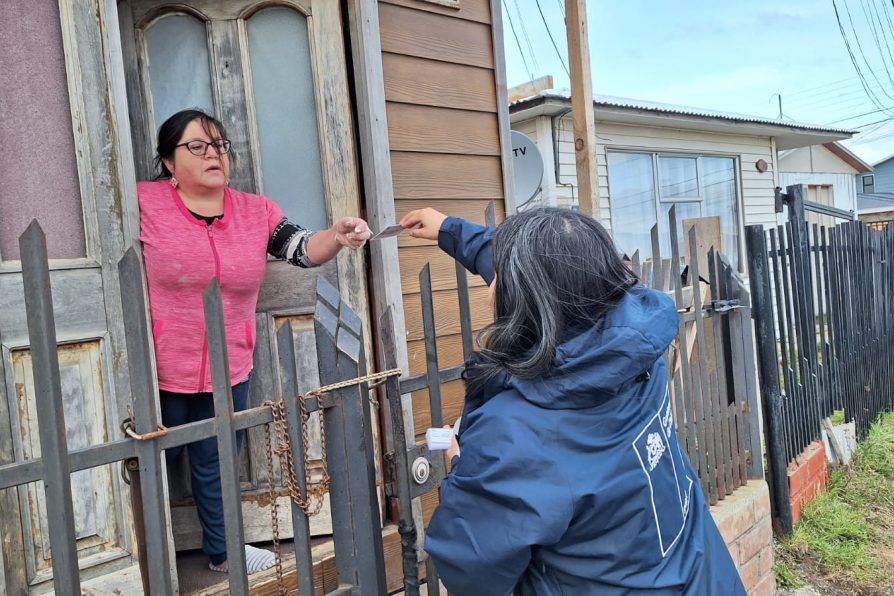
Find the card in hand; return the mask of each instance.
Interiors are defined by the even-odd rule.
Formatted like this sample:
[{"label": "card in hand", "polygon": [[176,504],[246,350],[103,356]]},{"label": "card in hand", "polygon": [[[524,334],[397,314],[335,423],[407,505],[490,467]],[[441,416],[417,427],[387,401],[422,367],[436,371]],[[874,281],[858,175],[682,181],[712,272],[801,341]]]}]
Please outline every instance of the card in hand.
[{"label": "card in hand", "polygon": [[371,236],[369,240],[379,240],[396,236],[400,234],[406,230],[398,224],[395,224],[387,227],[375,235]]}]

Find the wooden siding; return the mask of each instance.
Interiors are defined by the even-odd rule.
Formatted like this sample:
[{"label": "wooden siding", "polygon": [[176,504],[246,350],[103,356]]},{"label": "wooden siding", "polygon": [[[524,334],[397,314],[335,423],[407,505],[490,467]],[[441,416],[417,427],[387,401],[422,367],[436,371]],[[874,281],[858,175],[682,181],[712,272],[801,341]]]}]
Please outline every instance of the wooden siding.
[{"label": "wooden siding", "polygon": [[[689,130],[614,124],[597,121],[597,136],[607,140],[597,144],[597,156],[600,193],[600,218],[610,229],[610,188],[606,164],[606,150],[618,149],[649,152],[686,153],[704,155],[722,155],[739,158],[740,207],[744,213],[744,225],[756,224],[775,225],[774,194],[776,179],[774,153],[770,138],[712,133]],[[571,121],[567,116],[560,121],[560,146],[559,151],[562,182],[576,183],[575,163]],[[756,170],[754,163],[761,158],[769,165],[768,171],[762,174]],[[570,196],[570,189],[559,187],[559,196]]]},{"label": "wooden siding", "polygon": [[[416,0],[379,0],[379,18],[390,153],[396,217],[400,218],[413,209],[432,207],[445,213],[484,223],[484,211],[491,200],[496,201],[498,222],[505,216],[504,190],[498,110],[496,60],[493,44],[490,0],[463,0],[458,9]],[[425,362],[418,274],[426,262],[431,263],[440,366],[458,365],[462,360],[454,262],[437,248],[436,243],[403,237],[398,242],[410,374],[424,372]],[[485,285],[477,276],[469,276],[474,328],[479,330],[492,319]],[[463,401],[463,385],[457,381],[441,388],[445,421],[452,422],[459,414]],[[431,423],[427,392],[417,392],[413,397],[414,431],[419,438]]]}]

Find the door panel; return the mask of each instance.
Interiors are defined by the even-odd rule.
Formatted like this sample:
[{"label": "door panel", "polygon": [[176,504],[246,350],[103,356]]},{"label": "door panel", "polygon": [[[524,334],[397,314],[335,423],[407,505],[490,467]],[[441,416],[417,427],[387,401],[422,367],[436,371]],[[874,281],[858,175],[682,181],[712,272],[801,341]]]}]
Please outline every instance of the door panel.
[{"label": "door panel", "polygon": [[[60,375],[66,423],[66,438],[70,450],[103,443],[112,439],[106,406],[110,401],[103,373],[105,358],[102,339],[61,346],[59,350]],[[73,473],[71,479],[75,528],[79,558],[83,564],[92,565],[128,556],[129,552],[122,540],[123,505],[121,495],[121,481],[112,464]],[[21,514],[28,523],[33,541],[27,555],[29,583],[34,585],[52,578],[52,563],[43,486],[39,482],[19,487]],[[37,420],[33,373],[29,349],[19,349],[10,353],[18,416],[18,427],[22,450],[20,460],[40,458],[39,428]]]},{"label": "door panel", "polygon": [[[344,52],[343,19],[338,2],[327,0],[276,3],[244,0],[200,0],[171,5],[159,0],[125,0],[118,5],[126,64],[135,65],[126,72],[137,171],[143,180],[155,177],[148,165],[153,161],[157,123],[163,121],[153,115],[154,106],[174,104],[179,100],[153,79],[154,28],[169,18],[192,19],[202,23],[206,37],[214,113],[226,126],[236,159],[229,186],[243,191],[265,194],[277,201],[291,220],[310,229],[323,229],[338,217],[360,214],[354,135]],[[317,269],[303,270],[279,261],[269,261],[257,308],[258,331],[249,401],[251,407],[281,396],[275,331],[286,321],[294,322],[298,375],[311,389],[317,378],[312,319],[316,278],[321,275],[339,287],[369,328],[365,271],[362,254],[341,254],[337,260]],[[259,505],[268,489],[262,429],[249,431],[243,451],[243,514],[249,540],[270,539],[269,511]],[[200,530],[190,501],[189,474],[184,459],[169,468],[176,548],[194,548],[200,541]],[[330,532],[328,508],[310,522],[314,532]],[[312,418],[312,457],[320,459],[319,435]],[[285,495],[276,461],[274,479],[279,494]],[[280,522],[282,534],[292,531],[289,523]],[[172,105],[171,112],[192,106]],[[310,467],[319,469],[322,463],[316,460]],[[196,49],[196,58],[204,55],[204,50]]]}]

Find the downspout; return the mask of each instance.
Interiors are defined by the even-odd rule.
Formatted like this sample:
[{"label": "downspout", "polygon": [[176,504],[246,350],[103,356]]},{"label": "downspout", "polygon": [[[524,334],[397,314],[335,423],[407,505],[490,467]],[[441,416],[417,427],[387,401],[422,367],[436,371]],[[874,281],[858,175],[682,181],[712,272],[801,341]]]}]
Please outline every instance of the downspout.
[{"label": "downspout", "polygon": [[567,187],[571,188],[572,196],[572,202],[574,202],[574,185],[569,183],[562,183],[560,176],[559,141],[556,126],[559,120],[571,112],[571,108],[566,108],[551,117],[551,124],[550,129],[553,147],[554,169],[555,181],[557,187]]}]

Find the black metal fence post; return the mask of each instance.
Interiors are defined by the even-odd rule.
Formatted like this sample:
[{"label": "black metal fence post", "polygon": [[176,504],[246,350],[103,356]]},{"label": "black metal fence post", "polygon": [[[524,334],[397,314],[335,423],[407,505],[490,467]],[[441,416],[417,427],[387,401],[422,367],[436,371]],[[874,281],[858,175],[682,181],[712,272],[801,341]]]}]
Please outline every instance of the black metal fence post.
[{"label": "black metal fence post", "polygon": [[785,452],[784,435],[782,423],[782,397],[780,389],[778,364],[776,356],[776,341],[766,239],[762,225],[746,226],[746,243],[749,256],[748,262],[753,314],[757,339],[760,387],[761,391],[766,441],[773,514],[780,532],[787,536],[792,532],[792,514],[789,496],[787,469],[788,459]]}]

